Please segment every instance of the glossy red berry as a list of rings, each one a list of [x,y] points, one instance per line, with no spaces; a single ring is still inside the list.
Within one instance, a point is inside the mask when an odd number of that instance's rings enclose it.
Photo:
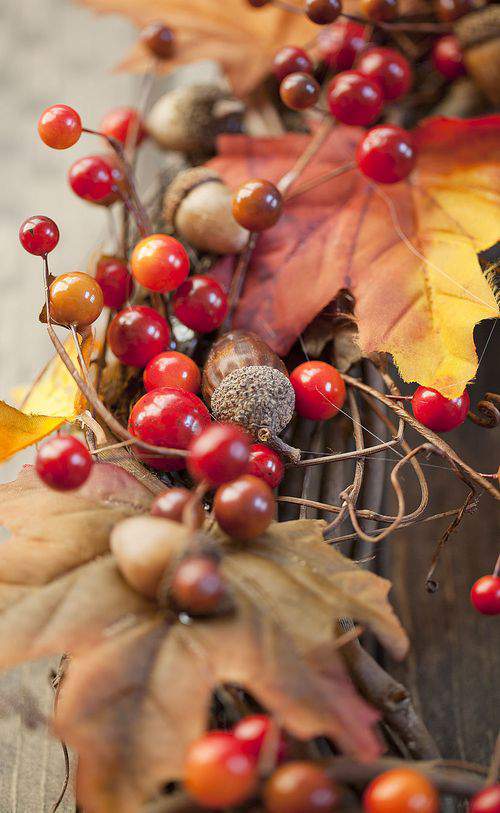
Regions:
[[[284,464],[277,452],[264,444],[259,443],[251,445],[250,452],[250,457],[248,469],[248,473],[265,481],[273,489],[279,485],[284,475]]]
[[[473,606],[481,613],[485,615],[496,615],[500,614],[500,576],[492,574],[484,576],[476,581],[471,590],[470,596]]]
[[[408,176],[414,168],[416,157],[411,134],[407,131],[395,125],[381,125],[371,129],[359,142],[356,153],[356,160],[359,168],[365,176],[377,182],[390,184],[399,182]]]
[[[110,110],[102,119],[100,127],[100,131],[107,136],[115,139],[125,146],[129,138],[131,146],[136,145],[140,145],[147,135],[139,114],[135,108],[123,106]]]
[[[314,66],[312,61],[304,49],[293,46],[286,46],[276,53],[273,63],[273,72],[280,83],[288,74],[300,72],[311,74],[314,70]]]
[[[238,806],[251,797],[257,788],[258,772],[256,762],[246,755],[241,745],[231,733],[213,730],[194,741],[188,749],[184,769],[184,785],[187,793],[203,807],[222,809]]]
[[[473,10],[475,5],[473,0],[436,0],[435,6],[438,18],[444,22],[453,22]]]
[[[410,90],[413,79],[412,69],[408,60],[397,50],[385,47],[374,47],[362,52],[356,64],[356,70],[364,76],[376,82],[380,85],[385,100],[395,100],[405,95]]]
[[[161,517],[175,522],[182,523],[184,518],[184,511],[186,507],[193,499],[193,492],[185,488],[170,488],[156,496],[151,505],[151,515]],[[198,501],[195,505],[191,505],[190,521],[194,521],[194,527],[198,528],[202,526],[205,518],[205,512],[202,504]]]
[[[316,24],[321,25],[327,25],[333,23],[342,12],[342,5],[341,0],[306,0],[306,13],[309,19]]]
[[[215,516],[221,528],[231,537],[243,540],[255,538],[265,531],[274,517],[275,509],[275,499],[272,491],[265,481],[247,474],[220,486],[215,494],[214,507]]]
[[[420,773],[410,768],[399,768],[384,772],[378,776],[368,785],[363,797],[363,810],[367,813],[438,813],[439,807],[439,797],[437,791],[427,778]]]
[[[140,284],[152,291],[165,293],[175,290],[185,280],[189,273],[190,263],[186,250],[178,240],[165,234],[154,234],[142,239],[134,248],[131,258],[131,270],[134,277]]]
[[[51,219],[42,215],[37,215],[29,218],[23,222],[19,230],[19,237],[21,244],[26,251],[37,256],[45,256],[53,250],[57,245],[59,241],[59,231],[55,222]]]
[[[471,799],[469,805],[469,813],[500,813],[500,784],[496,784],[482,790]]]
[[[186,450],[194,438],[211,424],[210,414],[204,404],[196,395],[179,389],[165,387],[148,392],[137,401],[130,414],[129,429],[132,435],[151,445]],[[136,446],[133,452],[148,465],[158,470],[167,471],[182,469],[186,464],[185,457],[154,456]]]
[[[143,378],[146,391],[150,391],[164,386],[174,387],[195,393],[199,391],[201,384],[201,372],[196,363],[188,356],[176,351],[166,351],[156,356],[149,361],[145,369]]]
[[[283,203],[282,196],[277,187],[269,181],[261,179],[252,179],[243,184],[238,188],[233,197],[232,208],[233,216],[240,225],[252,232],[258,232],[266,230],[275,225],[282,213]]]
[[[395,20],[398,16],[398,0],[361,0],[360,5],[361,11],[369,20],[379,22],[390,22]]]
[[[217,486],[237,478],[247,470],[250,452],[250,442],[247,433],[238,426],[231,424],[215,423],[203,431],[190,445],[187,466],[189,472],[194,479],[199,482],[204,482],[213,487]]]
[[[322,767],[312,762],[302,761],[287,762],[277,769],[268,780],[265,786],[263,796],[267,813],[333,813],[338,809],[341,798],[341,791],[329,777]]]
[[[70,168],[68,177],[71,188],[81,198],[89,202],[100,205],[109,206],[116,202],[124,191],[125,181],[123,171],[113,155],[94,155],[78,159]]]
[[[152,21],[141,31],[140,40],[152,54],[161,60],[169,59],[175,53],[175,36],[173,31],[161,21]]]
[[[143,367],[152,359],[168,347],[170,332],[166,321],[155,309],[145,306],[132,306],[122,310],[115,315],[110,324],[108,332],[108,340],[111,350],[123,364],[139,367]]]
[[[451,81],[466,73],[462,50],[458,39],[455,35],[451,34],[439,38],[434,44],[432,52],[432,59],[435,69],[447,79]]]
[[[322,57],[330,69],[336,72],[351,69],[359,53],[367,47],[366,28],[358,23],[342,20],[334,24],[329,28],[319,34],[318,41],[318,47]]]
[[[186,613],[192,616],[205,616],[214,614],[219,610],[226,593],[225,583],[217,562],[210,556],[194,555],[184,559],[178,566],[172,576],[169,593],[169,598],[177,611]]]
[[[296,410],[300,416],[314,420],[323,420],[331,418],[337,414],[344,404],[346,396],[345,384],[340,374],[336,368],[322,361],[307,361],[295,368],[290,375],[290,380],[294,389],[296,398]]]
[[[300,111],[315,105],[318,100],[320,93],[320,86],[313,76],[305,73],[293,73],[284,78],[280,86],[280,97],[284,104],[290,109]]]
[[[75,144],[80,138],[82,131],[82,123],[79,114],[72,108],[63,104],[58,104],[50,107],[45,110],[40,117],[38,123],[38,130],[41,140],[51,148],[60,150],[69,148]]]
[[[101,288],[103,293],[104,305],[114,310],[122,308],[133,292],[133,280],[129,272],[128,266],[126,262],[120,258],[111,256],[103,256],[97,261],[95,277]]]
[[[380,115],[383,105],[383,97],[379,84],[355,71],[346,71],[337,75],[330,84],[327,95],[328,104],[331,114],[339,121],[345,124],[364,126],[371,124]]]
[[[447,432],[461,425],[465,420],[470,407],[470,399],[466,389],[460,398],[447,399],[434,389],[419,386],[412,397],[412,407],[414,416],[426,427],[436,432]]]
[[[72,435],[66,434],[59,434],[42,444],[38,450],[35,464],[37,473],[41,480],[50,488],[60,491],[65,491],[79,488],[87,479],[90,473],[92,465],[92,457],[84,444]]]
[[[265,714],[256,714],[244,718],[235,725],[232,732],[235,737],[241,744],[246,754],[254,760],[258,760],[263,746],[275,733],[275,724],[269,716]],[[284,758],[286,750],[286,746],[284,738],[281,732],[278,732],[278,739],[276,757],[279,762]]]
[[[60,275],[50,285],[49,294],[50,313],[52,320],[59,324],[67,326],[73,326],[79,330],[89,326],[100,316],[103,308],[103,294],[98,282],[92,277],[85,273],[75,271]]]
[[[221,326],[226,316],[228,307],[227,296],[217,281],[210,277],[202,275],[195,275],[187,279],[176,291],[172,299],[173,311],[178,320],[194,331],[202,333],[209,333]]]

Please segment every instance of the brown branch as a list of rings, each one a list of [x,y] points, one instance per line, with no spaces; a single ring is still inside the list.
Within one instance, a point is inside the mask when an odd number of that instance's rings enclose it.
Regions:
[[[332,117],[328,115],[323,121],[316,132],[311,139],[307,147],[291,169],[281,177],[277,185],[283,197],[287,198],[287,194],[292,187],[297,181],[308,165],[316,155],[330,135],[335,123]]]
[[[68,654],[63,654],[60,661],[58,669],[51,682],[54,690],[53,713],[55,717],[57,709],[60,691],[69,658]],[[65,771],[64,779],[59,796],[52,808],[51,813],[56,813],[64,799],[69,784],[70,772],[70,765],[68,749],[64,741],[60,740],[61,747],[63,752]]]
[[[481,414],[477,415],[470,409],[468,413],[468,418],[477,425],[487,428],[495,428],[500,425],[500,396],[495,393],[486,393],[485,398],[478,403],[477,410]]]
[[[425,580],[427,591],[432,593],[436,592],[439,586],[437,582],[432,578],[433,576],[443,549],[450,536],[457,530],[466,512],[470,512],[477,505],[475,492],[472,488],[467,496],[463,504],[458,510],[453,520],[447,527],[441,536],[432,557],[430,567]]]
[[[341,510],[336,518],[325,528],[325,533],[338,526],[343,520],[347,511],[351,512],[351,505],[353,511],[362,486],[365,459],[359,456],[356,460],[353,483],[341,492],[339,496],[344,500]],[[347,392],[356,447],[357,452],[362,450],[364,446],[361,418],[359,410],[354,393],[351,389]]]

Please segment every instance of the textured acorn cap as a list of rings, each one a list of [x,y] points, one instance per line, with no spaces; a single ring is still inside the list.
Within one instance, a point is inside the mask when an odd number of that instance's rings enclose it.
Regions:
[[[223,183],[221,177],[215,172],[204,167],[195,167],[180,172],[169,186],[165,194],[163,214],[167,225],[171,227],[175,227],[175,218],[177,210],[184,199],[189,192],[200,185],[208,182]]]
[[[259,429],[266,428],[274,435],[278,435],[289,423],[293,417],[295,404],[295,393],[287,376],[280,371],[268,366],[248,366],[236,370],[225,377],[213,392],[211,400],[211,410],[216,420],[225,422],[236,423],[245,428],[256,438]]]
[[[460,42],[462,48],[467,49],[475,45],[500,37],[500,5],[489,5],[482,9],[461,18],[454,23],[454,31]]]

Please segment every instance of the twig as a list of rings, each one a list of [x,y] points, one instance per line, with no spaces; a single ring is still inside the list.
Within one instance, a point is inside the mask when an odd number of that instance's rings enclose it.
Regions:
[[[298,186],[294,191],[286,196],[286,200],[287,202],[328,182],[356,168],[357,166],[356,162],[352,161],[329,172],[315,177]]]
[[[53,713],[55,715],[57,711],[57,707],[59,698],[61,684],[64,677],[69,656],[67,654],[63,654],[60,660],[58,669],[52,680],[52,686],[54,690]],[[63,752],[65,769],[65,774],[61,790],[58,798],[54,804],[51,813],[56,813],[64,798],[69,784],[70,770],[70,765],[68,749],[64,741],[60,740],[61,747]]]
[[[468,414],[468,418],[477,425],[487,428],[495,428],[500,425],[500,396],[495,393],[486,393],[485,398],[478,403],[477,409],[480,414],[476,415],[473,411],[469,410]]]
[[[500,771],[500,733],[496,740],[488,773],[486,780],[486,786],[492,785],[496,783],[498,779]]]
[[[351,511],[350,505],[354,509],[362,484],[364,469],[364,458],[359,456],[356,460],[353,483],[341,492],[339,496],[344,500],[341,510],[336,518],[325,528],[325,533],[338,526],[343,520],[346,513]],[[348,395],[356,447],[358,452],[364,448],[363,436],[360,413],[354,393],[350,388]]]
[[[432,557],[430,567],[425,580],[426,587],[427,591],[432,593],[436,592],[439,586],[437,582],[432,578],[438,563],[439,558],[445,545],[449,538],[458,528],[463,518],[464,514],[470,510],[476,499],[475,491],[471,490],[467,496],[463,504],[458,510],[453,520],[447,527],[441,536]]]
[[[329,115],[324,120],[310,141],[307,148],[298,159],[295,164],[279,181],[277,185],[282,195],[286,197],[289,191],[299,178],[310,162],[314,158],[329,136],[335,123]]]

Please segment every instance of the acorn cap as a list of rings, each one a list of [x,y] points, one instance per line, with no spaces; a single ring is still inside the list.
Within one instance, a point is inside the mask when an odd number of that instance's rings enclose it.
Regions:
[[[266,428],[274,435],[278,435],[289,423],[293,417],[295,405],[295,393],[289,379],[283,372],[268,366],[247,366],[236,370],[225,377],[213,392],[211,399],[211,410],[216,420],[239,424],[255,437],[258,437],[259,429]]]
[[[214,182],[223,184],[221,177],[215,172],[204,167],[198,167],[185,170],[179,173],[170,185],[166,191],[164,199],[164,208],[163,212],[165,221],[171,228],[175,228],[175,216],[178,208],[186,196],[195,188],[207,182]]]
[[[457,20],[454,26],[454,31],[463,49],[465,50],[475,45],[500,37],[500,5],[489,5],[480,10],[469,14]]]

